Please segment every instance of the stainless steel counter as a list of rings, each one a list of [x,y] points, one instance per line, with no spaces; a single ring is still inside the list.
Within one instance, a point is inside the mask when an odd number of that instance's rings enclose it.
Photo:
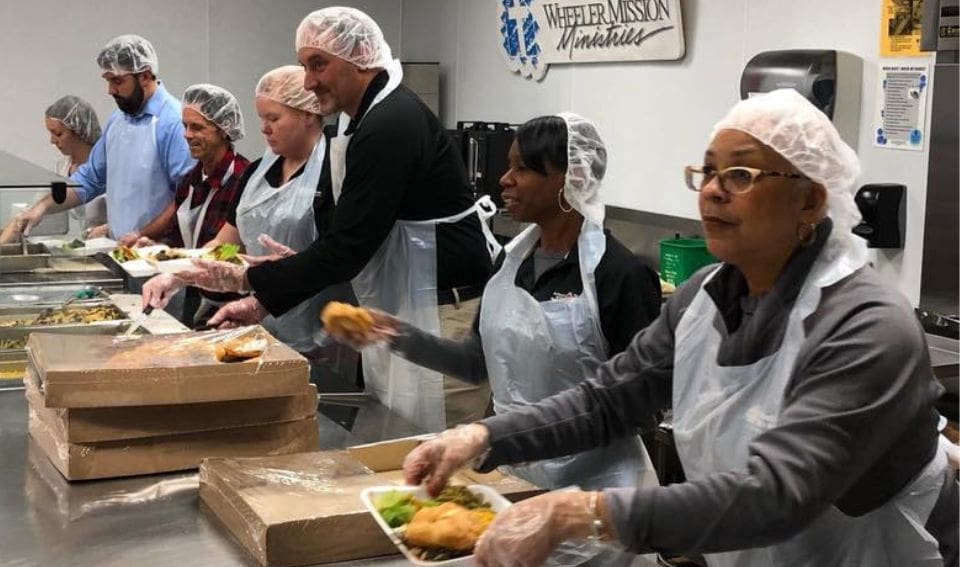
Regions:
[[[99,286],[104,289],[114,291],[122,289],[124,285],[124,279],[121,274],[116,273],[98,259],[94,257],[56,257],[49,260],[49,267],[41,268],[27,272],[0,272],[0,288],[28,286],[73,285],[80,287],[87,285]]]
[[[172,566],[179,567],[259,566],[216,521],[198,509],[197,473],[156,475],[116,480],[68,483],[36,448],[26,432],[27,411],[22,389],[0,390],[0,567]],[[418,429],[374,402],[338,400],[335,404],[321,403],[319,416],[321,448],[331,449],[420,433]],[[398,556],[335,564],[397,566],[410,564]],[[324,414],[331,413],[336,422]]]

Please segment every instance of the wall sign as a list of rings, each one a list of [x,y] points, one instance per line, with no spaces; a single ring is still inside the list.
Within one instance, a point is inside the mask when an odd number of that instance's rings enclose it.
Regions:
[[[541,80],[550,64],[655,60],[675,60],[683,57],[685,49],[679,0],[496,0],[500,44],[509,68],[528,78]]]
[[[885,57],[918,56],[926,55],[920,49],[922,4],[923,0],[882,0],[881,28],[880,33],[880,56]]]
[[[875,118],[874,146],[878,147],[922,151],[924,146],[924,137],[925,116],[929,70],[928,65],[881,65],[878,86],[877,114]]]

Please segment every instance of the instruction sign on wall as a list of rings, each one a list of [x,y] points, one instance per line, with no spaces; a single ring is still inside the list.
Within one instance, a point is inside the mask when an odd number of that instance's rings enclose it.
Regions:
[[[561,64],[655,60],[674,60],[682,58],[685,52],[681,13],[679,0],[496,0],[500,47],[510,69],[528,78],[542,79],[549,65]]]
[[[882,65],[880,69],[879,84],[879,99],[876,106],[878,114],[875,118],[874,145],[880,147],[922,151],[925,143],[925,115],[929,73],[927,65]]]

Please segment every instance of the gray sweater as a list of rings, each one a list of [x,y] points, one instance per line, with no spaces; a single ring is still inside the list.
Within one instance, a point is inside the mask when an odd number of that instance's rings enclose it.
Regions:
[[[937,446],[936,414],[932,406],[942,389],[932,376],[924,335],[906,298],[882,282],[873,269],[866,267],[824,290],[818,309],[804,321],[806,336],[785,394],[778,425],[755,438],[750,445],[748,463],[742,468],[667,487],[606,489],[604,497],[620,539],[632,551],[694,551],[707,553],[769,545],[793,536],[832,505],[851,516],[863,515],[886,502],[909,482],[933,456]],[[613,439],[657,426],[656,413],[671,406],[675,327],[713,266],[703,269],[678,289],[658,319],[636,337],[626,351],[604,364],[593,379],[534,405],[484,420],[491,433],[491,451],[479,469],[486,471],[502,464],[557,457],[610,443]],[[780,348],[790,309],[831,228],[829,221],[822,223],[815,244],[798,250],[786,265],[773,290],[749,302],[745,280],[736,268],[726,264],[706,288],[719,312],[714,324],[722,336],[718,365],[748,365]]]

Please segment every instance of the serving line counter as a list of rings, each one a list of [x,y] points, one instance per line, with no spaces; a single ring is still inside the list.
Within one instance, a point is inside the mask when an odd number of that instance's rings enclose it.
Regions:
[[[22,387],[0,389],[0,565],[7,567],[50,566],[195,566],[259,566],[208,513],[199,510],[197,472],[155,475],[112,480],[67,483],[27,434],[27,408]],[[321,449],[332,449],[414,435],[422,432],[379,404],[359,396],[336,397],[329,403],[320,398],[318,417]],[[326,565],[409,565],[400,555],[382,558]]]

